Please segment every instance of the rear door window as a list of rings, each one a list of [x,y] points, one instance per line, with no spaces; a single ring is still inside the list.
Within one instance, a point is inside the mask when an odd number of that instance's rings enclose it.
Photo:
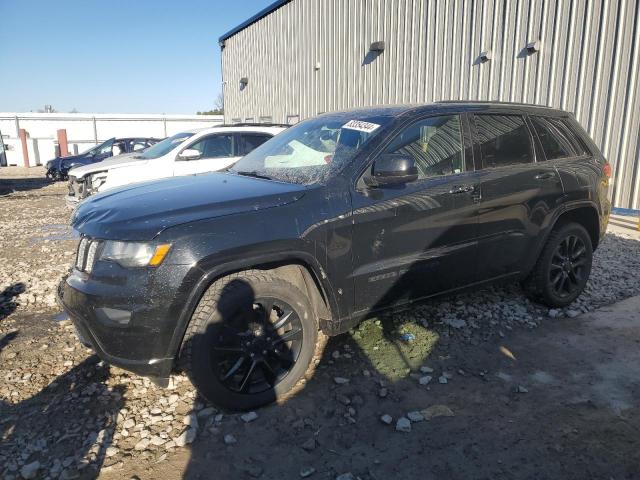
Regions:
[[[482,168],[491,168],[532,163],[534,158],[531,138],[528,127],[521,116],[513,115],[474,115],[476,134],[482,154]]]
[[[243,156],[247,154],[271,138],[273,137],[267,134],[251,133],[245,133],[236,135],[237,145],[237,156]]]
[[[130,141],[129,150],[130,152],[142,150],[148,147],[149,143],[144,139],[134,139]]]
[[[576,156],[576,152],[570,139],[570,135],[562,124],[556,122],[552,119],[541,117],[530,117],[537,134],[540,141],[547,160],[552,160]]]

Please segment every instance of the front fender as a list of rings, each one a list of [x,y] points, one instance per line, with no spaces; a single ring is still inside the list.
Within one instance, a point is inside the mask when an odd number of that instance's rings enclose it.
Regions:
[[[189,322],[201,298],[209,287],[217,280],[232,273],[259,267],[266,268],[287,264],[297,264],[305,267],[315,279],[322,290],[322,294],[326,300],[331,318],[339,318],[340,312],[332,284],[317,259],[308,252],[291,250],[280,253],[269,253],[252,256],[229,259],[223,263],[216,263],[213,258],[205,259],[194,266],[185,278],[181,290],[183,294],[178,297],[185,299],[177,313],[178,319],[168,354],[175,357],[178,353]]]

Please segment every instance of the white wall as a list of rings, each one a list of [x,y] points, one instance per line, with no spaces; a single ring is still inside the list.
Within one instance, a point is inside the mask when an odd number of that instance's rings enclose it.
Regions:
[[[150,137],[163,138],[188,129],[209,127],[223,122],[223,115],[170,115],[148,114],[97,114],[31,113],[0,112],[0,132],[6,148],[7,165],[23,165],[23,153],[18,130],[23,128],[28,132],[27,146],[30,166],[42,165],[55,156],[55,147],[57,143],[57,130],[66,128],[70,154],[86,150],[112,137]]]

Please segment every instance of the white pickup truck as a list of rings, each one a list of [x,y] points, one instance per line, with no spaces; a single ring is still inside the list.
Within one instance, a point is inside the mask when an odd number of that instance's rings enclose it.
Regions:
[[[66,204],[73,209],[81,201],[89,196],[115,187],[175,176],[195,174],[223,170],[230,167],[243,156],[285,129],[285,125],[241,125],[221,126],[182,132],[167,138],[141,153],[137,152],[113,157],[105,161],[72,169],[69,173],[69,193],[66,199]]]

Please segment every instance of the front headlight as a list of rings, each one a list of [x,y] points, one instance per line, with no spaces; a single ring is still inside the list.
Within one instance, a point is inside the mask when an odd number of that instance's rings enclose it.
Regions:
[[[88,178],[87,184],[87,188],[90,193],[97,193],[100,187],[106,182],[107,176],[106,172],[97,173],[92,175]]]
[[[100,260],[113,261],[124,267],[133,267],[156,266],[160,265],[166,256],[170,248],[170,244],[156,244],[136,242],[106,241],[100,256]]]

